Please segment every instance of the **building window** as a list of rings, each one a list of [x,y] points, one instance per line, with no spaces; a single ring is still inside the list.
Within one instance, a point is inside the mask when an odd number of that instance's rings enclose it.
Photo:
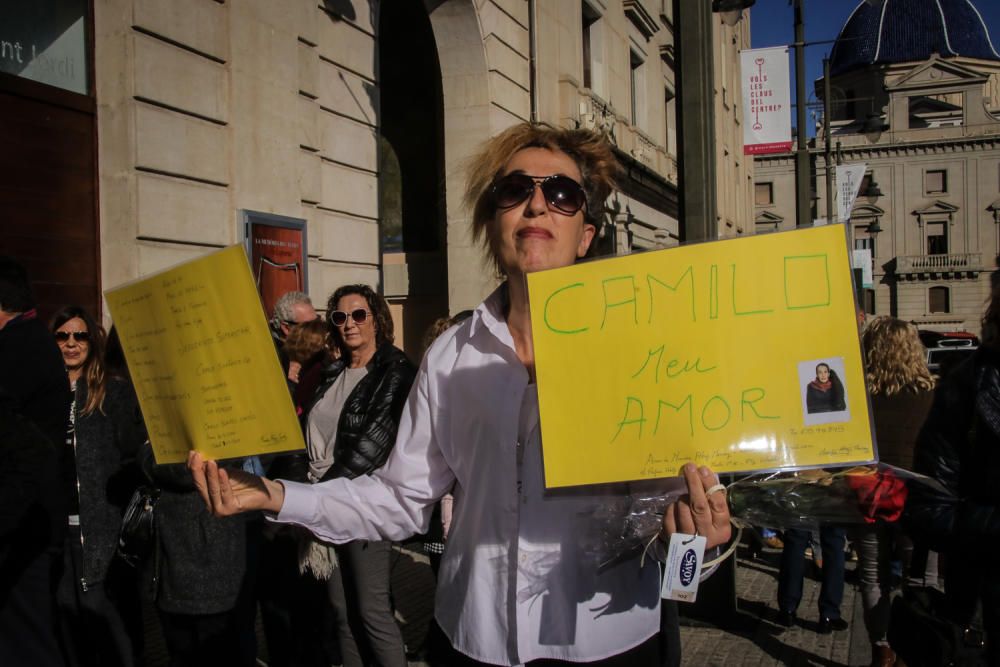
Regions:
[[[644,78],[645,70],[643,66],[644,62],[638,53],[630,49],[630,78],[631,100],[631,122],[633,126],[640,127],[644,114],[645,105],[644,82]]]
[[[870,288],[865,288],[863,291],[863,304],[864,312],[868,315],[875,315],[876,312],[875,307],[875,290]]]
[[[664,146],[668,155],[675,155],[677,146],[676,135],[676,97],[675,92],[669,87],[665,87],[665,141]]]
[[[928,295],[929,313],[950,313],[950,299],[949,288],[942,286],[935,286],[928,289]]]
[[[774,204],[773,193],[773,183],[768,182],[766,183],[754,183],[755,199],[755,205],[760,206],[766,206]]]
[[[927,255],[948,254],[947,223],[943,222],[926,222]]]
[[[855,225],[854,230],[854,249],[858,250],[867,249],[871,251],[871,256],[874,261],[875,255],[875,238],[869,232],[869,222],[862,225]]]
[[[597,26],[600,16],[596,11],[585,2],[582,2],[582,9],[583,86],[592,90],[594,86],[594,71],[596,63],[595,58],[600,46],[597,40]]]
[[[946,170],[929,170],[925,172],[924,183],[925,194],[930,195],[947,193],[947,174]]]

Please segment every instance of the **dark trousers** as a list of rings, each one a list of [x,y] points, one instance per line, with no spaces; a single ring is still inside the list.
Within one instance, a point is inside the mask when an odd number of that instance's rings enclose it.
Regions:
[[[71,527],[67,536],[63,560],[63,571],[57,588],[57,603],[60,632],[68,664],[74,667],[130,667],[141,663],[142,638],[141,607],[139,603],[137,583],[134,570],[119,560],[113,561],[103,581],[83,583],[83,557],[79,527]]]
[[[832,619],[840,618],[840,605],[843,597],[846,532],[842,527],[823,525],[820,529],[820,538],[823,560],[821,590],[819,598],[819,612],[821,617]],[[780,566],[778,592],[778,606],[781,611],[795,613],[802,598],[805,567],[805,550],[810,538],[810,532],[798,529],[785,530],[784,543]]]
[[[390,594],[390,570],[392,554],[392,541],[356,541],[335,547],[339,563],[328,583],[328,589],[335,616],[344,667],[360,667],[367,664],[376,664],[382,667],[406,667],[407,663],[401,631],[395,620]]]
[[[275,535],[265,538],[261,546],[261,560],[258,575],[257,595],[260,606],[262,623],[268,651],[268,664],[272,667],[323,667],[340,662],[337,647],[332,615],[325,582],[319,581],[309,575],[301,575],[298,570],[299,550],[298,539],[290,531],[280,530]]]
[[[61,667],[65,665],[57,639],[57,625],[54,608],[55,590],[55,573],[59,568],[59,557],[57,553],[46,552],[30,561],[17,578],[12,587],[0,600],[0,662],[6,667]]]
[[[253,624],[246,628],[245,615],[241,610],[235,609],[227,612],[212,614],[176,614],[160,611],[161,626],[169,654],[171,667],[219,667],[226,664],[235,667],[253,667],[255,663],[255,651],[249,650],[246,636],[249,631],[252,646]]]

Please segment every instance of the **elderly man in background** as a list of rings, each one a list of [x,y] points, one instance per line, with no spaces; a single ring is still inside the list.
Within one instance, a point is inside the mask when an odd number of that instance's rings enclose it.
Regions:
[[[271,319],[269,323],[272,335],[284,375],[287,379],[289,368],[289,358],[284,349],[284,341],[293,326],[315,320],[319,317],[309,297],[305,292],[293,291],[284,294],[276,300]]]

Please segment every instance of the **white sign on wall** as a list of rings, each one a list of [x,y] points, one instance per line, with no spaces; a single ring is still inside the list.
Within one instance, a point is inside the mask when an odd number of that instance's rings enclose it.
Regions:
[[[856,164],[840,165],[836,166],[837,199],[838,207],[838,221],[843,222],[849,220],[853,206],[865,174],[866,163],[854,163]]]
[[[792,148],[791,131],[791,115],[788,54],[788,47],[774,47],[770,48],[745,50],[740,52],[741,62],[741,76],[744,110],[744,154],[753,155],[788,152]]]

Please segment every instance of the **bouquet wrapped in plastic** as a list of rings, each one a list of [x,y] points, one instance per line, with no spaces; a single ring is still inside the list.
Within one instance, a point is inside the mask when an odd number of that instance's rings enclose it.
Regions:
[[[939,482],[923,475],[881,463],[847,468],[760,473],[738,479],[727,487],[729,507],[735,524],[764,526],[777,529],[802,528],[812,530],[822,524],[861,525],[879,520],[896,521],[902,513],[910,485],[921,484],[943,490]],[[603,565],[610,564],[646,548],[659,532],[666,507],[677,499],[679,494],[653,496],[639,495],[625,497],[598,510],[592,518],[598,525],[594,543],[586,546]]]

